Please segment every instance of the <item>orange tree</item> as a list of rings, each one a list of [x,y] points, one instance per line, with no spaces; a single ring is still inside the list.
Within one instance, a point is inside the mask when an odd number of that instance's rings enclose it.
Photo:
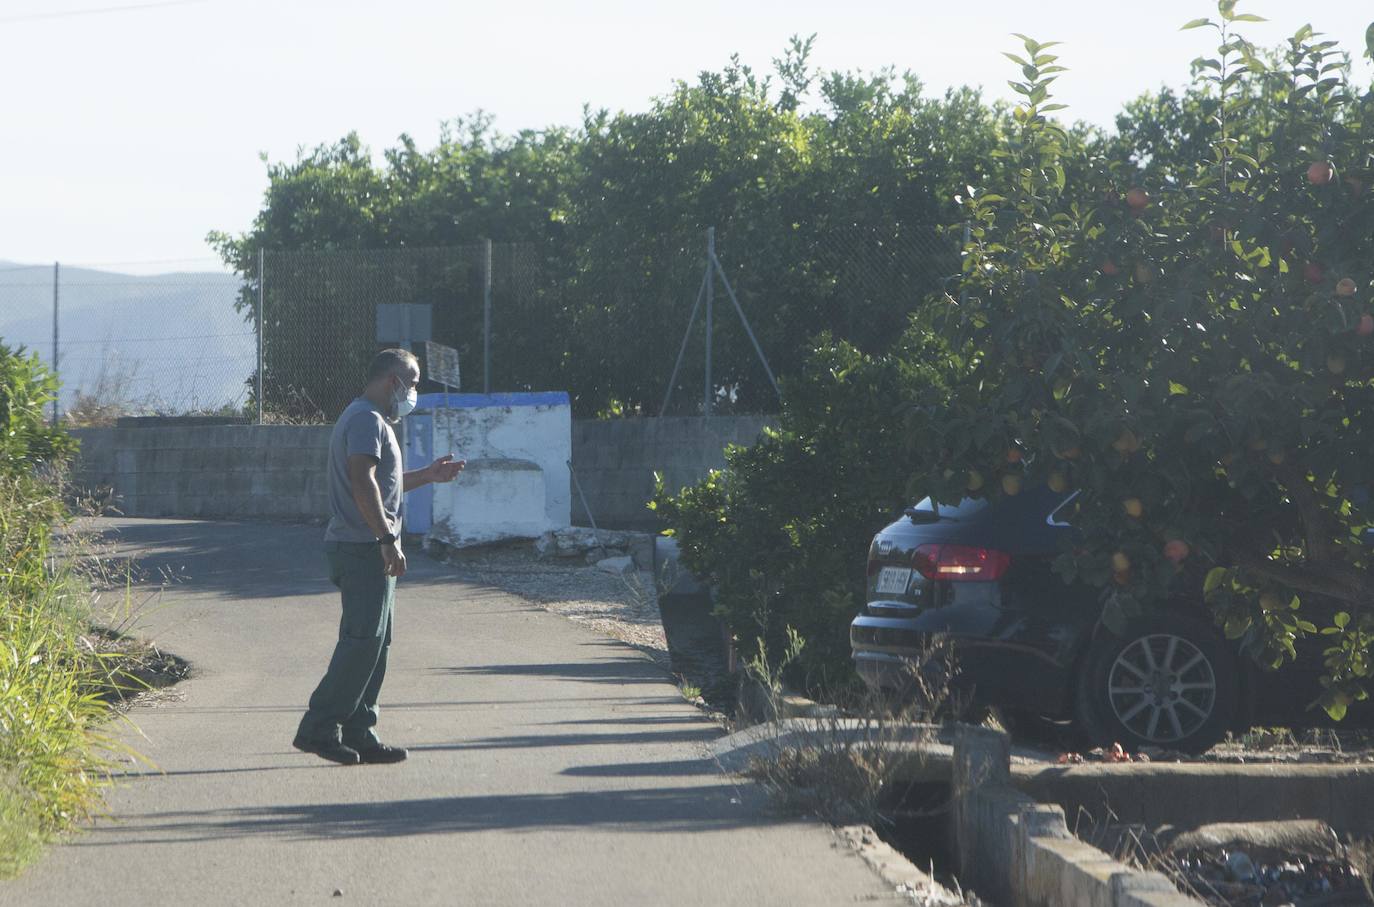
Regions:
[[[1023,97],[1003,149],[1012,177],[1006,184],[968,191],[963,207],[974,228],[965,252],[963,293],[932,314],[951,348],[979,352],[950,366],[943,402],[912,414],[907,431],[921,469],[912,484],[939,500],[1016,494],[1029,482],[1076,490],[1081,545],[1057,559],[1061,574],[1102,587],[1105,623],[1119,626],[1172,598],[1209,611],[1227,635],[1274,668],[1293,656],[1298,637],[1327,634],[1324,708],[1338,719],[1374,673],[1371,556],[1362,538],[1374,517],[1374,232],[1374,90],[1352,84],[1348,60],[1305,26],[1276,54],[1260,53],[1237,32],[1250,17],[1223,0],[1217,17],[1186,25],[1217,31],[1217,54],[1194,62],[1195,77],[1214,102],[1215,126],[1206,154],[1182,158],[1166,168],[1125,160],[1075,161],[1068,135],[1052,120],[1050,86],[1061,68],[1050,46],[1024,37],[1024,54],[1011,56],[1024,77],[1012,86]],[[1065,173],[1088,174],[1075,186]]]

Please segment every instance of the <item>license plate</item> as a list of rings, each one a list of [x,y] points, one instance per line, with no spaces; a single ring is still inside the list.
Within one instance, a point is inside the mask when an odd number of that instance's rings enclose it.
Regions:
[[[882,594],[893,594],[900,595],[905,594],[910,583],[912,572],[911,568],[883,567],[879,574],[876,591]]]

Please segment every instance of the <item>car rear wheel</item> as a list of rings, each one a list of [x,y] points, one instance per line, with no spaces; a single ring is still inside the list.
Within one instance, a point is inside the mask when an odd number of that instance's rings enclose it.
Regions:
[[[1077,689],[1075,717],[1083,733],[1095,744],[1106,746],[1118,741],[1130,751],[1148,746],[1200,753],[1218,742],[1229,729],[1234,712],[1236,661],[1225,642],[1207,626],[1187,618],[1161,617],[1133,621],[1121,635],[1105,631],[1093,641],[1084,661]]]

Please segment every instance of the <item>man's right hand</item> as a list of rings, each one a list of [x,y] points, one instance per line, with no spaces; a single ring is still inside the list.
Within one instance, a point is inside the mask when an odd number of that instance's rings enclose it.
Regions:
[[[399,577],[403,576],[406,571],[407,563],[398,540],[381,546],[381,552],[384,563],[384,569],[385,575]]]

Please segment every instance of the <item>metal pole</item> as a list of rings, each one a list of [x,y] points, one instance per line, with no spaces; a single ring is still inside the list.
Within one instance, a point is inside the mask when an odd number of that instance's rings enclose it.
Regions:
[[[732,303],[739,316],[743,326],[757,354],[769,380],[776,394],[781,398],[781,394],[777,381],[765,355],[728,279],[722,265],[712,253],[712,261]]]
[[[663,404],[660,411],[660,417],[664,416],[674,390],[676,379],[679,373],[699,308],[706,290],[706,285],[710,278],[710,272],[709,268],[703,273],[703,281],[696,298],[670,380]]]
[[[260,247],[258,251],[257,274],[257,299],[255,328],[256,336],[256,422],[259,426],[264,424],[264,346],[265,262],[265,250]]]
[[[707,233],[707,254],[706,271],[707,275],[705,303],[705,370],[703,412],[704,417],[710,417],[712,413],[713,382],[712,377],[712,344],[713,322],[714,282],[711,278],[712,274],[712,262],[715,256],[715,227],[709,227]]]
[[[484,357],[483,368],[483,391],[486,395],[491,393],[491,316],[492,294],[492,241],[488,238],[484,243],[483,314],[483,353]]]
[[[566,461],[574,485],[588,518],[590,525],[597,537],[598,545],[600,544],[599,530],[576,473],[571,460]]]
[[[53,275],[53,298],[52,371],[54,378],[58,383],[58,388],[54,398],[51,421],[54,427],[58,425],[60,417],[60,358],[59,335],[59,304],[60,264],[55,261]]]

